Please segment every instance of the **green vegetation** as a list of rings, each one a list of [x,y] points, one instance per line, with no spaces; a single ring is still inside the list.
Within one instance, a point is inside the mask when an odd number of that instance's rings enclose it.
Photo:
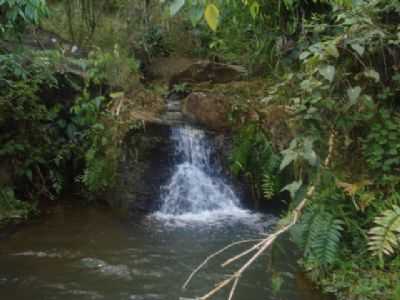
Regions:
[[[21,218],[26,218],[34,204],[46,199],[55,199],[75,181],[82,184],[80,190],[91,199],[112,184],[118,155],[121,124],[115,119],[112,109],[114,102],[129,91],[128,87],[135,87],[139,81],[138,72],[138,65],[135,59],[129,57],[116,45],[110,50],[104,51],[94,46],[88,57],[75,58],[68,55],[62,47],[45,50],[23,45],[24,39],[28,39],[31,26],[39,23],[39,18],[48,11],[44,1],[2,1],[1,8],[2,33],[4,37],[5,44],[0,47],[0,165],[5,168],[4,192],[1,201],[1,219],[15,219],[19,213]]]
[[[171,55],[188,55],[248,66],[251,76],[264,83],[252,87],[254,93],[235,90],[236,96],[230,117],[234,134],[234,143],[230,158],[232,173],[245,179],[251,184],[255,196],[270,201],[285,193],[290,196],[289,213],[304,197],[307,187],[315,186],[316,191],[290,235],[302,253],[301,264],[309,276],[325,290],[347,300],[374,299],[399,300],[400,231],[400,0],[345,1],[337,0],[318,2],[298,0],[288,1],[244,0],[99,1],[89,0],[59,1],[24,1],[0,0],[0,166],[5,162],[11,162],[15,171],[0,190],[0,220],[18,215],[25,217],[42,198],[57,198],[69,181],[78,179],[85,194],[92,196],[112,186],[123,133],[135,122],[123,112],[126,106],[149,111],[158,105],[148,90],[140,82],[148,66],[154,59]],[[57,34],[79,48],[82,57],[60,44],[46,50],[20,46],[38,26]],[[185,84],[175,85],[176,93],[190,90]],[[326,166],[322,163],[328,155],[331,162]],[[62,90],[69,90],[71,95],[65,96]],[[331,137],[334,147],[329,151]]]
[[[255,124],[248,124],[240,129],[235,137],[233,150],[230,157],[231,163],[231,171],[238,177],[241,173],[245,177],[253,188],[254,197],[259,199],[262,195],[267,199],[271,199],[279,190],[280,185],[278,173],[281,157],[275,153],[270,142],[261,129]]]
[[[7,187],[0,187],[0,225],[6,221],[18,219],[27,219],[29,215],[35,212],[35,206],[17,199],[14,192],[11,188]]]
[[[235,114],[241,124],[232,154],[232,170],[252,180],[259,190],[264,189],[265,198],[269,198],[273,190],[270,175],[285,178],[289,184],[281,190],[288,190],[293,198],[290,207],[295,207],[304,196],[307,186],[316,186],[316,192],[305,209],[301,219],[292,232],[293,239],[303,252],[301,263],[312,279],[327,291],[335,293],[339,299],[397,299],[400,279],[398,274],[399,258],[399,170],[399,102],[400,6],[398,1],[382,0],[356,2],[329,1],[322,3],[309,3],[301,1],[217,1],[213,2],[185,1],[188,7],[204,4],[204,21],[214,33],[210,36],[210,52],[224,59],[247,64],[254,74],[260,74],[260,67],[270,85],[264,89],[264,97],[243,100],[240,113]],[[264,114],[265,110],[273,111],[274,107],[286,110],[285,120],[291,140],[283,150],[276,146],[285,134],[276,134],[266,118],[274,118],[274,113]],[[320,166],[327,155],[332,156],[329,168]],[[253,118],[242,120],[251,111],[258,115],[256,125]],[[330,136],[334,141],[333,153],[328,153]],[[260,128],[263,134],[255,134],[253,128]]]
[[[0,3],[0,36],[19,33],[29,24],[38,24],[41,17],[47,14],[47,10],[46,0],[31,0],[27,1],[23,0],[16,0],[12,1],[8,0],[2,0]]]

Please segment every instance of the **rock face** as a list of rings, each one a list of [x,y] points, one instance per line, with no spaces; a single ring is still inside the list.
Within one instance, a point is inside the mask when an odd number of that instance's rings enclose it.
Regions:
[[[262,123],[263,128],[264,126],[265,131],[269,132],[271,142],[277,150],[281,151],[287,148],[294,137],[294,132],[292,127],[290,123],[293,113],[290,108],[282,105],[271,105],[265,109],[258,112],[259,116],[263,122]]]
[[[201,125],[211,130],[218,131],[223,131],[229,127],[229,123],[228,116],[230,109],[230,102],[228,97],[221,94],[214,94],[202,92],[194,92],[187,97],[183,102],[182,112],[184,117],[193,123]]]
[[[179,57],[162,57],[160,58],[155,58],[150,62],[148,62],[144,72],[147,79],[160,79],[168,83],[172,77],[184,71],[188,68],[193,64],[197,62],[191,58]]]
[[[168,126],[156,124],[150,124],[144,129],[131,131],[126,137],[124,143],[117,176],[117,181],[113,190],[107,193],[105,200],[115,209],[119,210],[124,214],[128,214],[132,212],[149,212],[154,210],[157,206],[160,193],[160,187],[164,185],[169,177],[171,170],[170,154],[173,146],[169,137],[170,131]]]
[[[203,82],[218,83],[225,83],[238,80],[244,77],[247,73],[246,69],[241,66],[218,63],[207,61],[201,61],[192,64],[182,71],[170,77],[170,88],[177,84],[188,83],[199,83]]]

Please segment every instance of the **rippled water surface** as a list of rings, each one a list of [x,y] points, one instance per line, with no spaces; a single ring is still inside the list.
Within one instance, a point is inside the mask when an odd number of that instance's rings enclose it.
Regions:
[[[240,240],[260,238],[270,231],[277,219],[273,216],[253,213],[242,208],[240,199],[215,160],[213,144],[203,131],[186,126],[172,129],[171,137],[175,142],[175,151],[172,155],[176,163],[170,181],[161,188],[160,209],[151,215],[132,216],[129,220],[123,220],[106,208],[96,207],[59,206],[48,216],[20,231],[7,240],[0,241],[0,299],[11,300],[85,300],[95,299],[118,300],[186,299],[201,296],[240,265],[242,261],[228,269],[221,269],[220,265],[223,261],[245,249],[241,244],[210,263],[192,282],[187,291],[182,291],[181,287],[190,273],[204,258],[231,243]],[[235,300],[324,300],[322,296],[310,287],[297,270],[292,245],[282,241],[269,255],[264,255],[240,280]],[[277,273],[284,279],[280,292],[276,293],[271,287],[271,278],[278,278]],[[225,290],[213,299],[226,299],[227,295]]]
[[[253,216],[249,215],[236,219],[210,219],[208,224],[160,219],[156,216],[137,216],[130,220],[124,220],[110,212],[108,208],[92,207],[61,206],[54,209],[52,213],[33,224],[21,229],[9,238],[0,240],[0,299],[9,300],[46,300],[50,299],[71,300],[91,299],[124,300],[178,299],[199,296],[212,287],[215,281],[222,278],[233,269],[222,270],[217,266],[236,251],[228,252],[208,267],[196,277],[186,292],[181,292],[181,286],[192,269],[206,256],[233,241],[257,237],[273,223],[274,218],[270,216]],[[321,300],[326,299],[310,287],[297,270],[291,246],[281,243],[274,251],[272,256],[262,256],[258,262],[243,278],[239,285],[236,300]],[[282,272],[285,280],[280,293],[274,297],[271,288],[271,275],[277,272]],[[226,294],[221,293],[214,299],[226,299]]]

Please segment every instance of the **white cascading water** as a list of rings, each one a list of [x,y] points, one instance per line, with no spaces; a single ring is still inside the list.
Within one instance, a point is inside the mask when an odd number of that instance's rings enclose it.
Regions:
[[[240,201],[231,187],[225,182],[217,165],[213,160],[213,145],[202,130],[187,126],[172,128],[172,136],[175,146],[175,151],[174,155],[177,161],[176,168],[169,182],[162,188],[161,199],[161,206],[159,210],[156,214],[157,217],[190,221],[210,222],[228,217],[232,217],[236,218],[245,216],[249,216],[249,212],[240,207]]]

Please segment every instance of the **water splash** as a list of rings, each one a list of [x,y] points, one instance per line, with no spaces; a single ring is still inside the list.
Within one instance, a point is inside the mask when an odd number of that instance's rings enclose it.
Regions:
[[[207,136],[204,131],[187,126],[173,128],[171,137],[175,144],[175,150],[174,157],[177,161],[174,173],[167,185],[162,188],[161,201],[161,206],[159,210],[155,215],[159,218],[164,219],[172,219],[189,223],[198,222],[214,223],[225,219],[239,219],[248,218],[251,216],[250,212],[241,208],[239,199],[233,189],[226,181],[222,174],[221,169],[215,159],[213,144]]]

